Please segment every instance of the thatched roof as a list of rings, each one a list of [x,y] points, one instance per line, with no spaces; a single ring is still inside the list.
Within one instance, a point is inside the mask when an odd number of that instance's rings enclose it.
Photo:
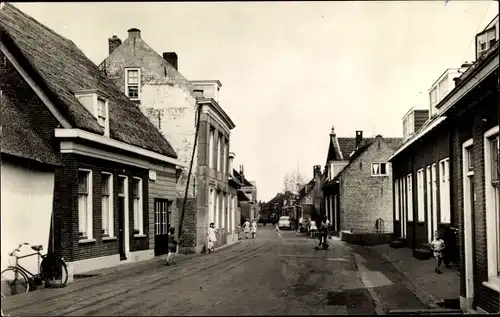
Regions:
[[[2,94],[0,102],[2,123],[0,128],[1,134],[1,153],[10,155],[38,162],[56,166],[63,164],[53,148],[47,144],[34,130],[18,111],[15,105],[16,100],[12,100],[8,94]]]
[[[38,84],[46,93],[61,113],[70,123],[74,127],[102,135],[105,134],[96,119],[75,97],[74,92],[81,90],[98,89],[109,95],[108,102],[109,107],[110,137],[117,140],[172,157],[177,158],[177,155],[169,143],[140,110],[138,106],[127,98],[114,83],[103,75],[98,68],[73,42],[61,36],[22,12],[10,4],[5,4],[0,11],[0,32],[4,43]]]

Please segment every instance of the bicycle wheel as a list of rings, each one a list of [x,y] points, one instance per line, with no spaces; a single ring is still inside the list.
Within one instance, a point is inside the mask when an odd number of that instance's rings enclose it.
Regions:
[[[46,287],[59,288],[65,286],[68,280],[68,273],[66,263],[59,257],[53,253],[49,253],[43,257],[41,264],[40,270],[42,277],[46,283]]]
[[[2,297],[5,297],[18,294],[24,293],[28,293],[30,288],[28,276],[22,271],[16,267],[10,267],[1,272],[1,293]]]

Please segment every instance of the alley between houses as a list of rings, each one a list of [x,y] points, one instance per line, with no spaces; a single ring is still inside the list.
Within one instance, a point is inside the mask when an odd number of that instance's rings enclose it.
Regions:
[[[268,227],[259,230],[257,239],[243,240],[239,243],[211,254],[180,256],[177,265],[168,267],[159,259],[77,281],[62,289],[47,289],[2,299],[2,311],[13,316],[40,315],[85,315],[89,316],[106,315],[226,315],[362,314],[383,314],[392,309],[426,309],[427,305],[423,303],[405,286],[404,279],[397,270],[368,248],[348,245],[336,239],[329,240],[331,247],[327,250],[314,250],[317,241],[293,231],[283,231],[281,237],[276,237],[272,229]]]

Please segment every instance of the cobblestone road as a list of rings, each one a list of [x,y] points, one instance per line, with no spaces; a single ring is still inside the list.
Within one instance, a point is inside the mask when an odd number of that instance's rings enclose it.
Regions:
[[[45,315],[89,315],[93,316],[116,315],[278,315],[303,314],[368,314],[381,313],[379,307],[394,307],[411,303],[412,308],[426,308],[412,293],[401,284],[398,276],[377,259],[364,258],[352,252],[351,248],[338,241],[331,240],[332,247],[327,251],[314,249],[316,241],[294,232],[286,232],[278,239],[270,228],[262,228],[256,240],[245,240],[234,246],[218,251],[213,254],[187,257],[176,266],[166,267],[160,260],[112,274],[85,279],[58,290],[44,290],[1,300],[3,311],[14,316]]]

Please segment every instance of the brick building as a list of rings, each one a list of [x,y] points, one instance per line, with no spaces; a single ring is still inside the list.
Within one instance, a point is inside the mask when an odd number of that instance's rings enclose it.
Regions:
[[[344,230],[355,232],[370,232],[375,231],[392,232],[392,177],[391,166],[387,160],[403,140],[399,138],[384,138],[379,135],[374,138],[363,139],[362,131],[356,131],[356,138],[337,138],[334,129],[332,128],[325,172],[325,182],[322,188],[324,197],[323,201],[325,213],[330,220],[333,230],[337,232]]]
[[[500,236],[499,155],[498,146],[499,124],[499,108],[498,51],[499,25],[497,16],[482,32],[476,35],[476,62],[455,80],[455,87],[436,104],[437,115],[434,119],[396,152],[391,162],[403,161],[407,152],[413,152],[427,158],[431,165],[430,172],[420,170],[420,184],[424,183],[426,189],[431,188],[430,195],[421,186],[409,196],[415,201],[419,199],[426,203],[417,204],[413,216],[430,218],[429,210],[437,209],[440,220],[449,216],[446,222],[458,225],[459,231],[460,263],[460,304],[463,312],[498,313],[500,309]],[[421,149],[418,140],[433,139],[443,139],[429,147],[429,141],[423,141]],[[440,184],[435,191],[431,189],[435,178]],[[439,195],[442,187],[447,195]],[[435,214],[431,214],[435,224],[437,222]],[[424,217],[419,210],[426,210]],[[398,212],[398,203],[394,209]],[[395,184],[395,192],[399,187]]]
[[[323,182],[324,177],[321,172],[321,166],[316,164],[313,168],[313,178],[299,190],[298,197],[298,204],[300,207],[300,215],[305,219],[311,218],[317,221],[319,216],[321,215],[321,208],[323,200],[323,193],[321,189]]]
[[[142,39],[140,29],[129,29],[128,38],[122,42],[116,35],[109,39],[109,55],[100,65],[101,70],[121,88],[123,93],[136,103],[147,116],[170,141],[177,152],[180,160],[191,166],[181,172],[177,185],[177,198],[172,207],[172,220],[170,224],[178,229],[182,217],[182,236],[179,241],[183,252],[202,252],[206,242],[206,233],[210,222],[214,222],[216,227],[221,232],[226,232],[230,228],[229,219],[234,219],[233,213],[237,205],[235,195],[230,193],[228,160],[230,147],[230,132],[236,126],[218,103],[221,83],[215,80],[188,81],[178,70],[178,58],[176,53],[170,52],[159,55]],[[181,211],[186,193],[188,201],[184,213]],[[224,235],[219,241],[227,242]],[[191,172],[188,190],[188,176]]]
[[[9,4],[5,4],[0,11],[1,45],[3,64],[9,80],[2,82],[2,93],[12,100],[19,100],[15,104],[19,115],[36,131],[48,148],[56,153],[63,165],[55,169],[52,212],[52,222],[37,224],[48,229],[52,224],[49,248],[65,258],[70,275],[123,263],[152,258],[154,253],[150,231],[154,225],[150,199],[157,198],[150,191],[149,183],[156,181],[173,184],[176,180],[175,170],[183,166],[169,143],[141,112],[138,107],[127,99],[73,43],[47,28]],[[171,194],[167,185],[162,194],[167,196]],[[30,241],[35,244],[47,241]]]

